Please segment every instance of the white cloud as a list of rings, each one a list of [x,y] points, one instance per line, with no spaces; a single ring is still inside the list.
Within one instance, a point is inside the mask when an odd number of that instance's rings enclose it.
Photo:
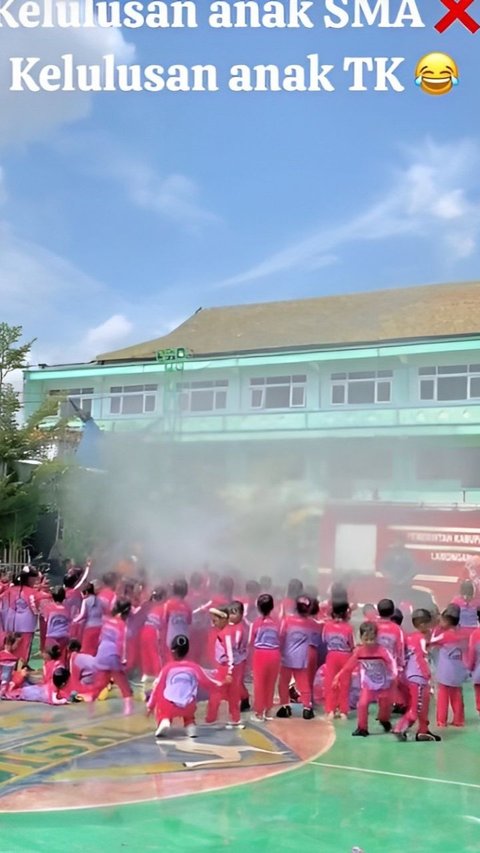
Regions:
[[[102,172],[104,177],[108,176],[117,181],[123,188],[131,202],[138,207],[155,213],[189,227],[215,221],[216,217],[201,206],[198,201],[198,187],[191,179],[181,174],[171,174],[164,177],[160,175],[149,165],[137,159],[115,154],[114,148],[109,147],[109,157],[104,162]]]
[[[242,272],[227,279],[215,287],[230,287],[291,271],[314,268],[334,262],[339,249],[352,243],[384,240],[405,235],[431,243],[434,247],[444,246],[450,260],[461,259],[471,256],[477,249],[480,232],[480,211],[478,169],[480,150],[477,144],[467,141],[454,144],[438,144],[429,140],[413,151],[405,151],[407,164],[392,176],[391,185],[377,201],[345,222],[334,225],[322,225],[307,235]]]
[[[157,297],[139,300],[135,293],[127,300],[102,282],[85,274],[64,258],[34,243],[17,237],[7,225],[0,228],[0,320],[15,325],[23,325],[23,340],[36,339],[31,352],[30,363],[64,364],[93,360],[99,353],[165,334],[177,324],[169,310]]]
[[[127,43],[118,30],[97,28],[89,29],[32,29],[21,27],[15,30],[4,26],[0,30],[0,145],[12,145],[43,138],[60,125],[81,119],[88,115],[91,107],[91,95],[84,93],[48,93],[10,92],[11,70],[10,57],[40,57],[43,63],[58,63],[63,53],[73,53],[78,63],[97,63],[104,54],[114,53],[119,61],[131,62],[135,52],[133,45]],[[24,0],[15,0],[10,11],[15,12]]]
[[[121,314],[115,314],[102,323],[88,330],[85,339],[86,345],[96,354],[107,351],[121,345],[123,341],[128,338],[133,329],[133,323]]]
[[[140,209],[150,211],[162,218],[172,221],[190,230],[219,221],[218,217],[203,206],[199,198],[200,192],[198,185],[190,178],[182,174],[162,174],[136,150],[132,152],[127,151],[124,145],[116,139],[104,133],[74,133],[64,134],[54,142],[55,150],[61,155],[75,162],[77,168],[103,182],[107,181],[115,183],[133,206]],[[91,158],[90,153],[94,149],[96,153],[95,158]]]

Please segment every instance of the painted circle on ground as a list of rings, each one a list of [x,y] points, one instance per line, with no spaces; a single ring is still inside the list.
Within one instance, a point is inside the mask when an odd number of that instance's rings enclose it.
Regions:
[[[93,713],[90,707],[82,704],[57,707],[18,702],[2,703],[2,730],[0,736],[0,812],[44,811],[115,806],[152,801],[206,792],[254,782],[295,769],[329,750],[336,737],[332,724],[322,719],[307,721],[297,718],[274,720],[265,725],[248,722],[244,730],[227,731],[222,724],[214,727],[202,725],[200,711],[197,738],[186,738],[182,729],[172,729],[157,742],[154,737],[154,723],[141,712],[124,718],[119,700],[111,699],[97,704]]]

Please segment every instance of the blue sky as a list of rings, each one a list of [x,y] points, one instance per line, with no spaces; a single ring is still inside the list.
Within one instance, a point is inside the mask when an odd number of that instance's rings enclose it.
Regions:
[[[480,241],[479,114],[478,35],[472,35],[458,23],[441,36],[432,27],[445,11],[439,0],[418,0],[426,29],[363,29],[279,31],[267,30],[114,31],[0,31],[0,108],[3,116],[0,131],[0,319],[23,325],[26,335],[38,337],[31,360],[55,363],[92,359],[97,353],[161,335],[201,307],[283,299],[423,283],[479,278]],[[8,55],[39,55],[50,61],[72,50],[80,61],[95,61],[113,49],[121,60],[142,63],[215,63],[223,82],[232,63],[303,63],[308,53],[318,53],[322,62],[341,66],[344,56],[406,56],[398,75],[407,88],[403,93],[348,93],[346,76],[337,75],[338,89],[332,93],[233,93],[171,94],[27,95],[7,93]],[[422,93],[413,83],[415,64],[421,55],[443,49],[458,61],[461,83],[449,95],[435,98]],[[480,21],[480,0],[469,9]],[[320,21],[324,3],[315,4]]]

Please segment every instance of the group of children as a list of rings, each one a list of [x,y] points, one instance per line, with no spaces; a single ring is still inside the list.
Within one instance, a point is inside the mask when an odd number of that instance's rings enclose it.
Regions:
[[[189,582],[177,578],[167,587],[149,587],[147,581],[108,573],[100,583],[92,582],[86,570],[69,569],[61,587],[52,590],[35,569],[26,566],[15,582],[5,577],[0,587],[1,674],[0,695],[2,699],[40,701],[56,704],[78,701],[94,702],[116,684],[123,697],[125,714],[133,712],[132,680],[142,678],[148,713],[156,716],[156,736],[160,738],[176,718],[182,718],[188,735],[194,737],[197,701],[207,699],[205,723],[216,723],[222,701],[228,703],[229,728],[244,727],[241,714],[248,710],[257,724],[271,720],[278,690],[279,704],[275,717],[287,719],[292,716],[292,701],[301,703],[305,721],[314,718],[314,705],[322,704],[329,719],[344,718],[356,707],[358,724],[353,736],[367,737],[369,704],[377,703],[380,726],[405,741],[409,730],[417,723],[416,741],[440,741],[440,737],[429,730],[429,709],[435,672],[438,728],[446,726],[451,705],[454,726],[464,726],[462,683],[471,676],[475,686],[476,704],[480,713],[480,628],[474,587],[469,580],[462,583],[459,595],[440,615],[421,608],[409,614],[414,631],[404,635],[402,628],[403,615],[389,598],[364,607],[357,646],[351,616],[356,609],[342,584],[333,584],[326,602],[295,578],[289,583],[286,596],[278,596],[269,578],[247,582],[244,596],[235,599],[232,577],[213,579],[194,573]],[[38,628],[44,663],[41,674],[28,666],[33,638]],[[252,709],[247,684],[253,683]],[[392,712],[400,715],[392,727]]]

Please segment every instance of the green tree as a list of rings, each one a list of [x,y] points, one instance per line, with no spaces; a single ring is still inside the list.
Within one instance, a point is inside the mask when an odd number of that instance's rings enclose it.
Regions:
[[[21,407],[19,395],[10,381],[11,374],[15,371],[23,370],[26,366],[28,355],[34,340],[21,345],[22,326],[11,326],[1,321],[0,326],[0,472],[4,474],[10,473],[12,463],[20,458],[24,458],[28,453],[27,432],[19,426],[19,415]]]
[[[24,425],[20,424],[20,414],[21,406],[20,395],[11,382],[12,374],[25,368],[33,340],[21,343],[22,327],[0,323],[0,545],[7,556],[19,549],[36,528],[40,511],[39,491],[34,476],[27,482],[20,482],[15,463],[30,456],[39,436],[34,433],[35,427],[30,423]]]

